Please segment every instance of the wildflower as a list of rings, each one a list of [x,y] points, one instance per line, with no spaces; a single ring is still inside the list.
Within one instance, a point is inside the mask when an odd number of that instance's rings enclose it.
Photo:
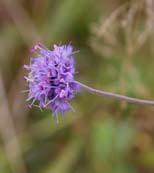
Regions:
[[[38,44],[33,47],[32,52],[34,53],[35,57],[31,59],[30,65],[26,65],[23,67],[29,71],[28,76],[25,76],[26,81],[27,79],[29,90],[28,88],[29,95],[27,100],[29,101],[32,100],[31,105],[37,106],[41,108],[44,108],[51,109],[56,116],[58,112],[63,114],[63,113],[71,109],[72,108],[69,102],[75,95],[75,93],[79,91],[80,87],[75,81],[74,79],[75,69],[75,65],[73,53],[73,47],[70,45],[63,45],[59,46],[55,45],[54,46],[53,50],[49,50],[42,45]],[[38,102],[38,105],[35,104],[35,102]]]
[[[59,113],[64,113],[72,108],[69,101],[74,98],[75,94],[80,91],[80,87],[92,93],[96,94],[100,96],[104,96],[112,98],[119,100],[123,100],[134,104],[154,106],[154,101],[135,98],[130,97],[122,95],[95,89],[77,81],[74,79],[75,71],[75,65],[73,47],[70,45],[63,45],[59,46],[55,45],[54,46],[53,50],[49,50],[42,45],[38,44],[33,47],[32,51],[35,55],[35,57],[31,59],[30,65],[23,66],[29,71],[28,76],[25,76],[26,81],[27,79],[29,90],[28,88],[29,95],[27,100],[29,101],[32,100],[31,105],[37,106],[40,108],[47,108],[52,110],[55,116]],[[38,103],[38,105],[35,104],[36,100]]]

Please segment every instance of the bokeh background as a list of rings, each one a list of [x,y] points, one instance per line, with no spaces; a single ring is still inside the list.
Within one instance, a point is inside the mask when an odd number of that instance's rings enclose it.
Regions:
[[[85,92],[79,93],[72,102],[75,112],[72,111],[64,115],[59,117],[59,124],[56,124],[51,112],[48,110],[41,111],[36,108],[29,109],[28,104],[26,100],[28,94],[20,92],[26,89],[26,83],[23,78],[26,73],[22,66],[28,64],[30,60],[30,48],[39,41],[46,45],[48,48],[52,48],[53,44],[65,43],[66,44],[71,42],[75,49],[81,51],[76,55],[76,79],[84,83],[94,87],[130,96],[150,99],[154,99],[154,82],[153,78],[154,70],[154,0],[134,0],[130,1],[126,0],[0,0],[0,173],[154,173],[154,108],[129,104],[113,100],[108,98],[96,96]]]

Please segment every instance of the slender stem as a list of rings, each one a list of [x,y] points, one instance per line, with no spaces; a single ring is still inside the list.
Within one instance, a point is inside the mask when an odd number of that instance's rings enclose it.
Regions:
[[[83,88],[83,89],[87,90],[92,93],[102,96],[110,97],[118,100],[123,100],[129,102],[127,103],[131,103],[141,105],[145,105],[154,106],[154,101],[150,100],[139,99],[126,96],[118,94],[112,93],[113,92],[108,92],[100,90],[95,89],[88,86],[77,81],[75,82]]]

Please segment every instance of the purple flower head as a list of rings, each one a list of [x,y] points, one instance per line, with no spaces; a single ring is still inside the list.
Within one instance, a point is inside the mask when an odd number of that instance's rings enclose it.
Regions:
[[[73,47],[70,45],[59,45],[61,46],[54,45],[54,46],[53,50],[49,50],[42,45],[41,44],[37,44],[32,48],[32,52],[33,52],[35,57],[31,59],[30,65],[26,65],[23,67],[29,71],[28,76],[25,77],[26,81],[27,79],[29,90],[28,88],[29,95],[27,101],[32,100],[31,106],[33,105],[38,106],[34,104],[36,100],[37,101],[40,108],[47,108],[52,110],[55,115],[58,113],[62,113],[62,114],[67,111],[70,110],[71,106],[68,102],[76,95],[74,94],[80,90],[80,86],[76,83],[74,79],[75,71],[75,65],[73,53]]]

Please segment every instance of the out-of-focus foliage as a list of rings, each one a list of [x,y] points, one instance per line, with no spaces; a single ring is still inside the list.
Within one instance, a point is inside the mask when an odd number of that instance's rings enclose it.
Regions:
[[[153,0],[116,0],[47,0],[0,0],[0,117],[0,134],[1,138],[0,147],[0,172],[7,173],[100,173],[154,173],[154,109],[150,107],[145,107],[128,104],[124,102],[119,102],[82,92],[72,102],[75,112],[70,112],[59,118],[60,123],[56,124],[51,112],[47,110],[41,111],[37,108],[29,109],[28,104],[26,101],[27,93],[20,93],[27,88],[23,79],[24,74],[23,65],[29,63],[30,53],[30,47],[39,41],[43,43],[50,48],[56,43],[72,43],[79,52],[76,56],[76,61],[77,79],[94,87],[135,97],[144,98],[154,98],[154,82],[153,78],[154,54],[154,4]]]
[[[102,122],[101,123],[96,121],[96,123],[93,130],[93,136],[92,141],[93,139],[94,160],[96,172],[97,172],[97,169],[100,173],[103,169],[105,172],[118,173],[127,172],[131,172],[134,170],[128,159],[129,157],[130,147],[133,143],[134,137],[135,134],[133,129],[129,123],[127,121],[126,123],[122,122],[115,122],[111,119],[107,119]]]

